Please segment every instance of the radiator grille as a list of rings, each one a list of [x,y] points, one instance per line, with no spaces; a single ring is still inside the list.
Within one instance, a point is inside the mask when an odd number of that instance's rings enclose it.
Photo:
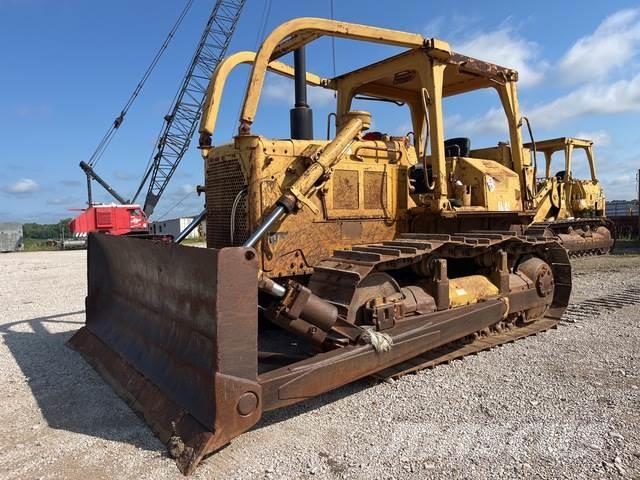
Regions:
[[[242,194],[236,208],[234,238],[232,243],[231,236],[231,214],[234,201],[238,195],[247,185],[237,158],[231,158],[222,160],[217,159],[208,163],[206,185],[207,221],[207,244],[209,248],[220,248],[237,245],[242,245],[248,237],[248,227],[247,194]]]

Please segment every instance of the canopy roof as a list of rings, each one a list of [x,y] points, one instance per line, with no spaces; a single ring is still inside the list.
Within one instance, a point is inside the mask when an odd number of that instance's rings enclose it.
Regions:
[[[591,147],[593,145],[593,141],[585,139],[581,139],[572,137],[558,137],[558,138],[539,141],[535,142],[536,150],[540,152],[553,152],[564,149],[567,145],[573,145],[574,147],[585,148]],[[532,144],[530,143],[523,145],[528,148],[532,148]]]
[[[415,68],[422,64],[418,57],[431,57],[436,58],[448,65],[444,72],[443,95],[448,96],[488,87],[507,81],[517,81],[517,71],[460,54],[437,48],[438,44],[447,44],[437,39],[431,39],[426,42],[428,46],[415,48],[364,67],[352,71],[329,80],[329,86],[334,87],[342,81],[347,81],[360,77],[362,83],[358,91],[364,93],[396,92],[395,98],[406,97],[413,97],[419,92],[422,86]],[[406,67],[411,64],[414,68]]]

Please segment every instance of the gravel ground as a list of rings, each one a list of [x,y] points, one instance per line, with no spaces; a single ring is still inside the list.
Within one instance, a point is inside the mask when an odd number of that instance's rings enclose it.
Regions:
[[[561,325],[558,329],[389,383],[364,380],[296,406],[266,414],[260,424],[201,465],[193,478],[448,478],[640,478],[640,307],[631,306]],[[82,323],[86,283],[84,251],[4,254],[0,256],[0,375],[0,477],[7,479],[66,478],[76,479],[141,478],[181,478],[162,446],[146,426],[76,353],[65,347],[64,343]],[[573,303],[639,286],[640,256],[580,259],[575,264]]]

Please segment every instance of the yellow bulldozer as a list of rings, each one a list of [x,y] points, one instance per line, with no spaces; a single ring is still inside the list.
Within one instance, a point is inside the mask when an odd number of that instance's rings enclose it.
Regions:
[[[528,230],[529,234],[556,236],[571,255],[607,254],[614,244],[615,236],[615,225],[605,217],[605,198],[604,191],[596,175],[593,141],[569,137],[562,137],[524,145],[530,149],[542,153],[545,160],[545,177],[538,183],[535,202],[537,210],[533,223]],[[573,177],[573,158],[576,151],[583,151],[590,170],[590,180],[581,180]],[[563,169],[555,173],[551,172],[552,158],[556,153],[563,155]]]
[[[453,52],[447,42],[417,34],[317,18],[297,18],[280,25],[264,40],[258,52],[239,52],[224,59],[213,74],[200,129],[200,148],[205,162],[207,249],[103,235],[89,236],[86,325],[69,341],[142,416],[165,443],[183,473],[190,474],[202,459],[257,423],[263,412],[299,402],[367,376],[398,376],[555,327],[568,303],[571,289],[571,268],[567,252],[555,237],[525,235],[536,214],[535,174],[529,149],[523,145],[516,89],[517,71]],[[509,143],[473,150],[467,138],[446,139],[442,101],[447,97],[487,89],[496,93],[508,125]],[[323,78],[306,71],[305,44],[326,36],[401,47],[403,52],[333,78]],[[291,139],[267,138],[252,130],[267,71],[294,79],[295,105],[290,113]],[[252,64],[237,135],[226,144],[211,144],[226,79],[237,65]],[[408,136],[368,131],[375,120],[368,112],[351,108],[355,100],[362,97],[407,104],[413,131]],[[306,85],[320,86],[336,93],[336,134],[332,140],[314,138]],[[293,52],[294,67],[278,60]]]

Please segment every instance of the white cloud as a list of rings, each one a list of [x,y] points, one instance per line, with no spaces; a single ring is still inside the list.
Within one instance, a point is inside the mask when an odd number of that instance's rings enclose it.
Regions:
[[[294,93],[293,92],[293,83],[282,78],[268,75],[263,86],[263,96],[268,99],[278,101],[284,101],[290,103],[292,103]]]
[[[22,195],[24,196],[32,194],[40,189],[39,185],[32,179],[25,178],[17,181],[16,182],[5,187],[5,192],[14,195]]]
[[[432,17],[428,22],[423,29],[423,33],[425,37],[430,38],[434,37],[442,39],[446,41],[460,37],[460,35],[468,33],[474,26],[482,22],[482,17],[475,16],[466,10],[465,12],[455,13],[445,16]]]
[[[130,173],[125,172],[121,171],[116,171],[115,170],[114,175],[117,180],[124,181],[128,181],[132,180],[136,178],[136,176]]]
[[[294,81],[280,76],[271,75],[267,76],[263,90],[264,97],[273,101],[284,102],[292,107],[294,104]],[[328,105],[335,102],[333,90],[326,89],[321,87],[316,87],[308,86],[307,90],[308,102],[311,107]]]
[[[413,126],[411,122],[409,121],[405,121],[403,122],[395,123],[395,126],[391,129],[390,130],[392,135],[403,136],[407,134],[409,132],[413,131]]]
[[[308,101],[311,107],[315,105],[320,106],[332,105],[336,102],[334,90],[327,89],[320,87],[308,87]]]
[[[456,128],[462,122],[463,118],[461,114],[453,114],[451,115],[445,116],[444,121],[444,125],[445,131]]]
[[[423,30],[424,34],[427,38],[438,37],[440,36],[442,31],[445,24],[446,18],[443,16],[439,16],[431,19],[425,26]]]
[[[625,186],[631,184],[633,181],[635,184],[635,179],[632,175],[628,174],[623,174],[614,177],[606,182],[609,184],[613,186]]]
[[[519,37],[511,26],[505,25],[494,31],[483,33],[452,46],[456,52],[514,69],[519,72],[519,84],[526,87],[537,84],[541,81],[548,66],[546,62],[538,61],[539,44]]]
[[[599,176],[600,181],[602,182],[607,200],[633,199],[636,198],[637,193],[636,186],[636,179],[634,175],[628,174],[609,175],[605,174]],[[604,170],[600,166],[599,171]]]
[[[182,184],[184,185],[180,186],[178,192],[175,192],[179,195],[187,195],[192,193],[195,194],[196,192],[196,186],[192,184]]]
[[[586,85],[549,103],[530,109],[528,115],[535,127],[544,128],[550,128],[580,116],[591,114],[607,114],[640,111],[640,73],[629,80],[622,80],[609,84],[602,84]]]
[[[197,195],[196,189],[196,185],[192,184],[184,184],[172,190],[167,192],[156,207],[152,216],[152,220],[157,221],[160,219],[176,218],[182,216],[192,216],[201,211],[204,200],[204,197]]]
[[[67,187],[76,187],[82,185],[83,183],[82,181],[73,179],[67,179],[59,181],[61,184]]]
[[[534,129],[549,129],[557,126],[579,117],[587,115],[610,114],[640,111],[640,73],[629,80],[622,80],[609,84],[596,84],[583,86],[548,103],[529,108],[522,108],[522,114],[528,116]],[[459,131],[469,133],[501,133],[506,131],[504,115],[500,108],[495,108],[488,111],[484,116],[467,120],[456,125]],[[606,132],[583,133],[587,135],[599,136],[601,141],[609,141]]]
[[[71,197],[58,197],[51,199],[47,200],[46,204],[53,205],[67,205],[74,204],[78,203],[78,202],[77,198]]]
[[[180,198],[177,193],[165,195],[154,211],[152,218],[154,221],[163,220],[185,216],[195,216],[202,210],[204,201],[202,197],[192,196],[184,196]]]
[[[626,65],[638,52],[638,46],[640,46],[640,8],[618,11],[605,19],[592,34],[581,38],[564,54],[559,63],[559,72],[567,82],[577,82],[603,78],[612,70]]]
[[[578,132],[575,136],[576,138],[592,140],[596,147],[608,146],[611,142],[611,138],[608,132],[603,130],[593,131],[594,132],[582,131]]]
[[[25,119],[41,119],[46,117],[51,114],[51,107],[47,104],[38,104],[34,105],[30,104],[22,104],[15,107],[15,113],[17,117]]]
[[[505,136],[505,142],[508,138],[508,126],[506,117],[503,109],[498,107],[489,109],[481,118],[475,118],[455,123],[454,127],[456,132],[459,132],[460,135],[470,135],[474,134],[489,135],[501,134]]]

